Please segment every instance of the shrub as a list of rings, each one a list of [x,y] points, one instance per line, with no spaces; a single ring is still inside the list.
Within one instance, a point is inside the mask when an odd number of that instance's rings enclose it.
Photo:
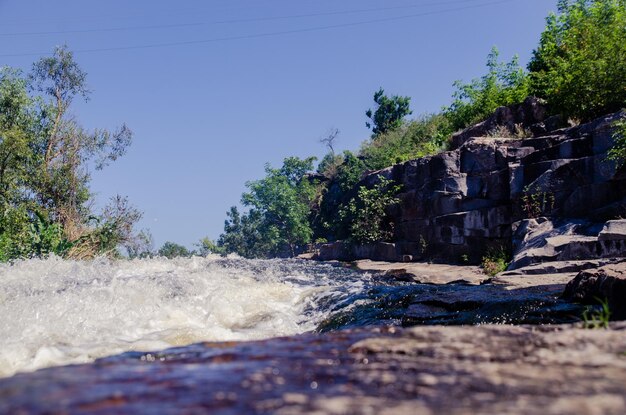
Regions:
[[[558,14],[549,15],[538,47],[535,51],[529,65],[532,92],[538,96],[547,99],[552,111],[583,121],[611,112],[615,112],[624,106],[626,98],[626,0],[560,0],[558,4]]]
[[[392,181],[379,176],[379,181],[372,189],[362,186],[358,189],[357,197],[351,199],[347,206],[340,211],[340,216],[350,224],[351,235],[350,239],[359,243],[370,243],[388,240],[393,236],[393,228],[391,223],[386,220],[386,212],[387,208],[400,201],[395,196],[400,189],[400,186],[392,184]]]
[[[495,46],[488,56],[487,61],[488,73],[480,78],[472,80],[469,84],[463,84],[461,80],[455,82],[456,91],[453,95],[453,103],[448,107],[444,108],[444,112],[450,121],[453,129],[458,130],[483,120],[493,113],[496,108],[521,102],[529,95],[529,81],[526,73],[519,65],[517,55],[508,63],[502,63],[498,61],[499,53]]]
[[[435,154],[445,149],[448,136],[452,132],[447,118],[440,114],[424,115],[417,119],[406,123],[396,129],[380,135],[364,143],[361,148],[360,155],[369,169],[376,170],[413,159]]]
[[[613,136],[615,143],[613,147],[609,152],[608,157],[611,160],[616,160],[621,167],[626,159],[626,118],[622,118],[614,123],[615,130]]]
[[[505,271],[508,266],[509,262],[509,255],[503,247],[488,250],[487,254],[482,258],[482,262],[483,272],[488,275],[492,277],[501,272]]]

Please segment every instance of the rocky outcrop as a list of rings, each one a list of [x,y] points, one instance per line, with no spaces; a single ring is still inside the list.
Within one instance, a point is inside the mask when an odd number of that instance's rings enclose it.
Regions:
[[[386,329],[374,328],[317,335],[313,334],[245,343],[204,343],[153,353],[134,352],[99,360],[92,364],[52,368],[0,380],[0,414],[104,413],[329,414],[587,414],[622,414],[626,412],[626,327],[622,323],[607,330],[585,330],[568,326],[518,327],[502,325],[470,327],[419,327],[408,329]]]
[[[516,257],[513,268],[543,261],[561,261],[626,256],[626,224],[613,220],[626,216],[626,169],[607,159],[608,150],[614,145],[612,123],[626,114],[616,113],[579,126],[561,129],[558,122],[546,118],[543,106],[536,100],[530,99],[519,105],[500,109],[489,120],[454,136],[454,150],[406,162],[368,175],[358,185],[373,186],[381,176],[401,184],[400,203],[388,212],[394,224],[394,253],[388,244],[384,246],[384,256],[377,250],[371,257],[352,255],[352,259],[359,258],[418,261],[424,259],[452,262],[478,262],[490,248],[512,250]],[[483,137],[497,126],[519,126],[535,132],[530,138]],[[351,256],[348,249],[344,258]]]
[[[622,261],[618,263],[603,266],[596,269],[581,271],[573,280],[568,283],[563,294],[564,300],[579,302],[585,304],[597,304],[601,301],[606,301],[609,307],[611,314],[611,318],[621,320],[626,319],[626,261]]]
[[[534,97],[528,97],[523,103],[506,107],[500,107],[496,109],[495,113],[486,120],[457,133],[452,136],[452,149],[457,149],[469,140],[475,137],[481,137],[493,134],[495,130],[507,131],[511,134],[514,134],[525,131],[531,131],[536,134],[542,133],[567,126],[567,124],[560,116],[552,117],[548,117],[545,101]]]

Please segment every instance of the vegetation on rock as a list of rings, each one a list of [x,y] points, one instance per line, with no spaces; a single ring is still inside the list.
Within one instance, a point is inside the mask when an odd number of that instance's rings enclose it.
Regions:
[[[558,14],[551,14],[547,19],[547,24],[537,48],[529,65],[531,81],[531,91],[536,95],[547,99],[553,112],[584,121],[611,112],[617,111],[626,105],[626,0],[558,0]]]
[[[493,113],[496,108],[522,102],[529,94],[529,84],[527,74],[519,64],[517,55],[509,63],[502,63],[498,61],[499,55],[498,49],[494,46],[487,58],[487,74],[466,84],[459,80],[454,83],[456,90],[453,95],[453,103],[444,109],[444,113],[452,126],[453,130],[458,130],[481,121]]]

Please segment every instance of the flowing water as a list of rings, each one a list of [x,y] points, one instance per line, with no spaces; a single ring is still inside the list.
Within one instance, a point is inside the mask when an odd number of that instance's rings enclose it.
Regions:
[[[101,259],[90,262],[75,262],[52,257],[45,260],[28,260],[0,266],[0,377],[50,366],[93,361],[98,358],[130,351],[158,350],[204,341],[250,340],[297,334],[315,330],[324,331],[369,325],[472,324],[484,322],[531,323],[570,321],[576,310],[556,300],[515,294],[516,303],[511,301],[512,296],[490,286],[472,287],[461,285],[431,286],[392,281],[383,276],[366,274],[322,263],[296,260],[248,260],[237,258],[150,259],[114,261]]]
[[[124,261],[97,260],[92,262],[76,262],[52,258],[44,260],[28,260],[0,267],[0,376],[61,364],[88,362],[100,357],[133,350],[155,350],[202,341],[248,340],[295,334],[312,330],[330,313],[330,306],[353,292],[360,291],[370,277],[332,266],[301,261],[276,260],[270,261],[196,257],[189,259],[151,259]]]

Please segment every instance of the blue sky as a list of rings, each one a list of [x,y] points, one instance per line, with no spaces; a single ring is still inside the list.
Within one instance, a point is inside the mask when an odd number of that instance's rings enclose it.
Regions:
[[[324,156],[324,147],[317,141],[331,128],[339,128],[338,150],[357,150],[361,142],[369,137],[364,112],[372,106],[372,94],[381,86],[387,93],[410,96],[413,115],[436,111],[449,102],[455,79],[469,80],[482,75],[487,55],[494,44],[507,62],[516,53],[524,65],[537,45],[547,12],[556,9],[556,0],[239,0],[204,1],[110,0],[103,2],[78,0],[0,0],[0,64],[29,69],[32,62],[58,45],[67,44],[87,74],[92,100],[73,109],[86,128],[113,128],[125,121],[134,132],[134,141],[126,156],[99,173],[94,171],[92,186],[100,205],[115,194],[127,195],[133,204],[145,213],[140,227],[151,229],[157,247],[168,240],[191,246],[202,237],[216,238],[220,234],[228,207],[238,203],[246,181],[261,178],[266,161],[277,167],[286,156]]]

